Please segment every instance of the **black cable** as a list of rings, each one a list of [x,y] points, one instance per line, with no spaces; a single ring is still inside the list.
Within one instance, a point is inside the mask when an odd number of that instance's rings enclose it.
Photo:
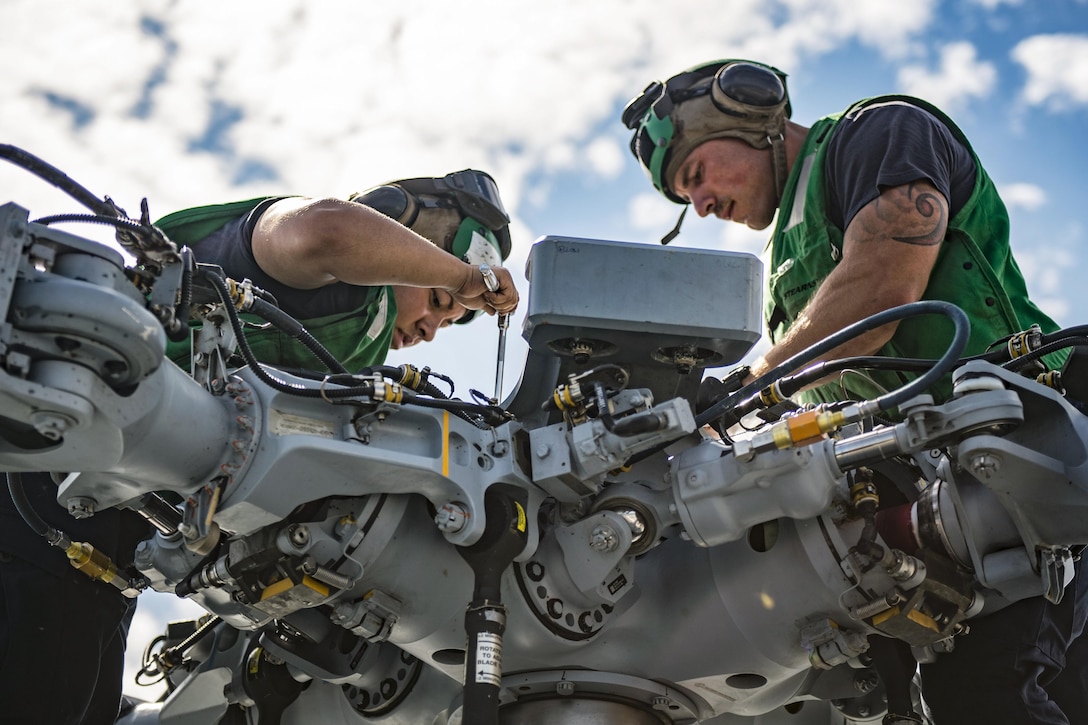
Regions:
[[[924,372],[932,367],[936,360],[930,359],[872,356],[857,356],[820,362],[806,368],[791,376],[785,376],[779,380],[778,387],[783,397],[788,397],[801,390],[805,387],[837,372],[856,369],[868,369],[913,372]]]
[[[23,487],[21,473],[15,472],[7,472],[7,484],[10,495],[17,511],[30,528],[37,534],[48,539],[57,534],[57,530],[44,521],[34,509],[27,496]]]
[[[853,324],[790,357],[754,381],[710,407],[696,417],[696,426],[700,427],[732,413],[738,421],[747,411],[735,416],[738,401],[743,401],[790,372],[834,349],[862,334],[907,317],[936,313],[943,314],[951,319],[955,326],[954,336],[945,352],[926,373],[898,389],[883,395],[871,402],[881,410],[887,410],[922,392],[959,363],[959,358],[969,339],[970,323],[965,313],[958,307],[948,302],[928,300],[908,304],[878,313]]]
[[[32,154],[9,144],[0,144],[0,157],[12,162],[60,189],[95,213],[104,216],[122,216],[121,212],[109,199],[103,200],[98,198],[58,169]]]
[[[182,270],[179,293],[179,300],[175,308],[173,321],[175,324],[166,328],[166,333],[169,339],[174,342],[180,342],[188,337],[190,333],[187,323],[191,310],[193,295],[193,276],[195,268],[195,259],[190,248],[184,245],[179,251],[182,265]]]
[[[286,313],[278,307],[256,296],[251,307],[252,312],[271,323],[278,329],[304,345],[331,371],[335,373],[348,373],[347,368],[296,319]]]
[[[144,227],[140,223],[128,218],[115,216],[84,214],[57,214],[32,220],[32,223],[48,226],[57,223],[70,222],[95,223],[135,232],[143,231]]]
[[[1004,365],[1005,368],[1015,372],[1045,355],[1065,348],[1088,344],[1088,336],[1067,336],[1044,344],[1032,351],[1014,359]]]
[[[231,295],[224,278],[206,269],[203,274],[211,283],[219,295],[235,335],[239,349],[246,364],[262,382],[277,391],[301,397],[334,400],[373,396],[374,382],[366,381],[360,385],[340,388],[323,388],[317,389],[287,382],[271,375],[255,356],[244,333],[244,326],[231,300]],[[470,412],[479,416],[488,425],[497,425],[506,421],[506,413],[496,406],[484,406],[452,400],[434,400],[418,397],[413,391],[404,390],[401,402],[446,410],[459,415]],[[479,426],[478,422],[465,418],[472,424]]]

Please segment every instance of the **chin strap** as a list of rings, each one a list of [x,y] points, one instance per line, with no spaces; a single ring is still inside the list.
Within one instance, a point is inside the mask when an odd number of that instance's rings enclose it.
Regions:
[[[690,205],[684,205],[680,215],[673,229],[660,240],[661,245],[666,245],[679,235],[682,222]]]

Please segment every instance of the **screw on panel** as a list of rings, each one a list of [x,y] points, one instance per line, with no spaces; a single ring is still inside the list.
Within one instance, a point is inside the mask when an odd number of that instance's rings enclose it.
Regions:
[[[556,693],[562,696],[569,696],[574,694],[575,690],[575,684],[572,682],[563,680],[556,683]]]

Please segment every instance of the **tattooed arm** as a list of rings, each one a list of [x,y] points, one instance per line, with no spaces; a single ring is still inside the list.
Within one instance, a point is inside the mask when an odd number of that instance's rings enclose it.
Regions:
[[[876,313],[921,299],[944,237],[949,216],[948,201],[929,181],[918,181],[886,189],[857,213],[845,230],[842,260],[824,281],[785,337],[753,366],[753,376],[757,376],[811,345],[855,322]],[[881,348],[893,335],[897,325],[893,323],[859,336],[826,355],[823,359],[872,354]]]

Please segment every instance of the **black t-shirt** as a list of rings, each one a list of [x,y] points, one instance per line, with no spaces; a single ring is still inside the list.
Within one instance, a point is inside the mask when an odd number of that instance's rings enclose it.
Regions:
[[[367,287],[338,282],[313,289],[302,290],[280,283],[260,269],[253,256],[252,247],[253,231],[261,215],[274,203],[285,197],[275,197],[262,202],[247,215],[230,222],[198,242],[189,245],[197,261],[221,266],[227,276],[238,281],[248,278],[255,284],[275,296],[280,308],[296,319],[305,320],[349,312],[365,304],[367,300]]]
[[[869,106],[848,115],[838,124],[829,140],[825,168],[827,191],[828,216],[835,226],[844,231],[860,209],[879,196],[882,190],[922,179],[928,179],[949,201],[950,217],[955,215],[969,199],[975,183],[976,166],[970,150],[956,138],[946,125],[926,110],[899,100]]]

